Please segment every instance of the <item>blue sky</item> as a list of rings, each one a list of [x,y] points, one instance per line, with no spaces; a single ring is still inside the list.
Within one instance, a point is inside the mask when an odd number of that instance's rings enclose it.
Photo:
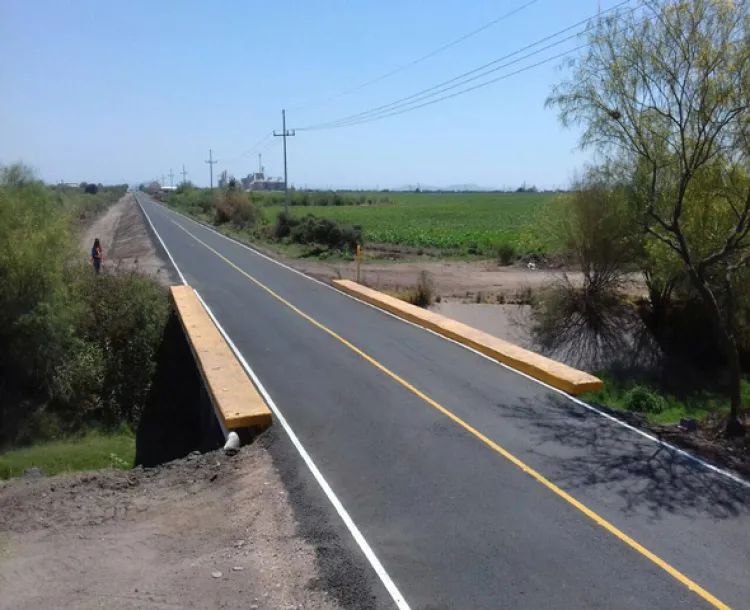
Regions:
[[[257,154],[245,152],[271,130],[280,128],[282,106],[288,108],[288,127],[301,127],[343,117],[399,99],[493,60],[596,13],[597,0],[543,0],[446,51],[353,94],[315,104],[416,59],[522,5],[529,0],[319,0],[231,1],[163,0],[4,0],[0,6],[0,164],[23,160],[48,181],[140,182],[186,167],[190,181],[208,184],[208,149],[219,161],[214,171],[226,170],[239,177],[257,168]],[[437,186],[472,183],[489,187],[517,186],[524,182],[542,187],[565,186],[586,158],[576,150],[577,133],[561,129],[554,111],[543,107],[552,86],[564,76],[559,60],[476,91],[405,114],[349,128],[304,132],[289,140],[289,174],[292,184],[319,187],[394,187],[418,183]],[[283,174],[280,139],[270,139],[262,160],[268,174]],[[530,63],[575,45],[573,41],[525,62]],[[617,0],[601,0],[603,10]]]

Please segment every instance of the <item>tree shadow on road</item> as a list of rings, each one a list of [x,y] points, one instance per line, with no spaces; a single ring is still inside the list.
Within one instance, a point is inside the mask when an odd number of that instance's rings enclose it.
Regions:
[[[750,489],[711,471],[669,448],[654,442],[559,395],[550,394],[544,402],[525,399],[515,405],[500,405],[499,417],[510,418],[531,436],[534,446],[533,453],[544,458],[550,465],[544,470],[551,480],[567,491],[604,489],[621,497],[624,502],[624,512],[644,514],[655,520],[666,514],[682,515],[690,517],[707,516],[718,520],[750,515]]]

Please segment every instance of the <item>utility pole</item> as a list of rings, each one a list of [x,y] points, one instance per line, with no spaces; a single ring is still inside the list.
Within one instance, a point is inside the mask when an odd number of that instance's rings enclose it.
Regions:
[[[258,153],[259,167],[258,165],[259,173],[262,173],[262,153]]]
[[[212,154],[212,150],[210,150],[209,153],[209,160],[204,161],[209,164],[210,170],[210,188],[213,189],[213,165],[217,163],[218,161],[213,159]]]
[[[165,176],[163,173],[161,176],[161,185],[164,186],[165,186],[166,179],[165,181]]]
[[[168,174],[170,178],[170,186],[173,187],[174,187],[174,183],[173,178],[174,180],[174,174],[172,169],[170,167],[170,173]]]
[[[280,133],[274,130],[273,135],[276,137],[282,137],[283,139],[284,174],[285,202],[285,212],[288,213],[288,189],[287,166],[287,145],[286,140],[288,136],[295,136],[295,130],[286,130],[285,110],[282,110],[282,132]]]
[[[185,169],[185,165],[183,163],[182,167],[182,171],[181,173],[183,177],[183,183],[184,185],[187,181],[186,179],[187,173]]]

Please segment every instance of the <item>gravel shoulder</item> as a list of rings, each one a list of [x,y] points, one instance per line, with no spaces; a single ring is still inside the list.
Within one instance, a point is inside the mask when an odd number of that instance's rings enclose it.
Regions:
[[[314,546],[301,537],[286,490],[267,450],[258,442],[229,457],[221,451],[189,456],[158,468],[128,472],[106,471],[48,478],[23,478],[0,486],[0,586],[3,608],[44,610],[62,608],[277,608],[333,609],[341,606],[321,587]]]

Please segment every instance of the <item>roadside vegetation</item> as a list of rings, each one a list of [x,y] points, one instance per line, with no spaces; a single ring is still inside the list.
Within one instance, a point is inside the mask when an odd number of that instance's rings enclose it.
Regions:
[[[289,206],[294,207],[331,207],[385,205],[392,203],[392,199],[389,195],[381,193],[346,193],[335,191],[300,191],[292,190],[289,194]],[[185,210],[210,207],[214,195],[210,189],[195,188],[191,183],[183,183],[178,188],[176,192],[168,196],[168,203],[173,206]],[[283,207],[285,198],[283,192],[273,191],[250,191],[251,199],[255,207]],[[240,184],[235,181],[230,181],[226,188],[215,190],[239,191],[243,190]]]
[[[441,301],[441,297],[437,293],[437,289],[434,277],[430,272],[423,270],[419,273],[416,283],[410,288],[403,288],[383,291],[392,296],[418,307],[427,308]]]
[[[285,254],[293,256],[324,256],[337,247],[326,244],[315,244],[297,234],[297,239],[289,239],[292,233],[278,228],[298,223],[308,227],[312,221],[323,226],[333,225],[344,228],[355,228],[360,234],[359,243],[365,246],[394,245],[411,249],[418,254],[427,251],[443,257],[463,256],[496,259],[503,265],[511,264],[520,257],[531,253],[554,254],[561,250],[554,235],[539,225],[549,210],[558,206],[562,195],[554,193],[410,193],[390,192],[387,196],[380,193],[290,192],[290,208],[288,216],[283,210],[283,193],[248,192],[240,195],[248,204],[241,204],[241,210],[253,206],[253,222],[235,222],[224,213],[217,214],[230,192],[242,192],[236,185],[223,189],[199,189],[188,184],[180,187],[177,192],[163,197],[165,203],[200,220],[232,230],[242,229],[248,239],[279,244],[302,244],[310,247],[284,250]],[[321,231],[311,231],[310,236],[319,235]]]
[[[278,210],[270,217],[263,215],[263,202],[270,203],[272,194],[242,191],[236,183],[231,182],[227,188],[210,190],[194,188],[190,185],[182,185],[177,192],[166,197],[165,202],[169,205],[217,228],[228,234],[247,239],[284,246],[299,246],[298,254],[302,256],[323,256],[338,254],[351,257],[358,244],[362,244],[362,230],[359,226],[347,224],[309,214],[293,214]],[[331,193],[332,196],[340,197],[339,193]]]
[[[605,362],[610,375],[605,390],[594,397],[610,406],[644,412],[654,421],[720,416],[727,437],[745,436],[750,364],[750,94],[750,4],[745,0],[729,3],[706,0],[646,1],[641,12],[624,9],[620,14],[600,20],[589,32],[589,46],[573,64],[572,77],[555,89],[547,103],[559,110],[562,123],[582,127],[581,146],[595,150],[600,163],[586,169],[550,225],[585,277],[581,287],[564,280],[537,297],[534,308],[535,331],[540,342],[551,350],[565,349],[591,362]],[[647,298],[634,300],[623,295],[628,273],[636,271],[645,279]]]
[[[28,469],[37,468],[47,477],[72,472],[104,469],[106,468],[127,470],[132,467],[135,456],[135,435],[128,427],[124,426],[120,430],[106,434],[99,432],[90,432],[63,440],[56,440],[10,450],[0,454],[0,479],[8,479],[20,476]]]
[[[155,355],[168,314],[168,300],[164,289],[150,279],[135,274],[94,276],[76,237],[81,225],[119,199],[127,187],[99,187],[92,189],[66,189],[46,186],[21,164],[0,169],[0,300],[0,452],[48,441],[62,441],[96,431],[99,445],[111,433],[116,450],[110,452],[127,460],[130,453],[120,451],[122,425],[136,428],[155,369]]]

